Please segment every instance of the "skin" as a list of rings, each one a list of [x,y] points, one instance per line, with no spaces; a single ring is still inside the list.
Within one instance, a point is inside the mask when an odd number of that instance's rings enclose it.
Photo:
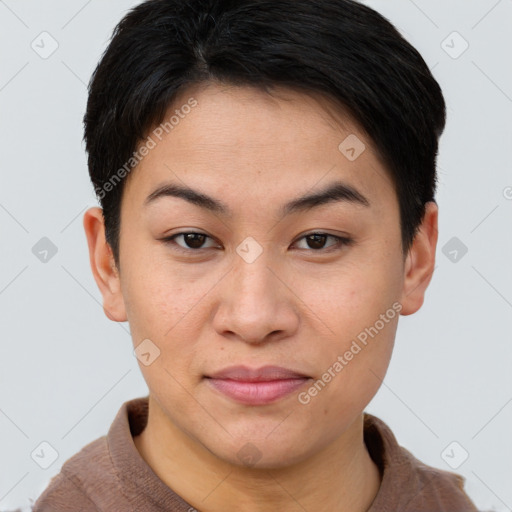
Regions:
[[[405,316],[420,309],[435,266],[438,209],[434,202],[428,203],[423,223],[406,258],[402,255],[398,201],[391,179],[364,132],[325,98],[280,88],[272,95],[250,87],[210,84],[189,89],[177,99],[170,112],[194,96],[199,105],[159,142],[128,177],[121,207],[120,264],[117,268],[106,240],[101,208],[93,207],[83,215],[93,274],[103,296],[104,312],[112,321],[129,321],[134,346],[149,338],[161,351],[149,367],[138,362],[150,392],[148,426],[133,442],[158,477],[194,507],[205,512],[258,511],[367,511],[378,492],[381,477],[363,442],[363,410],[380,387],[390,362],[399,315],[395,316],[306,406],[297,401],[298,392],[308,390],[349,348],[353,340],[398,301]],[[205,376],[236,363],[254,368],[273,363],[312,376],[298,391],[270,404],[253,406],[237,403],[210,387]],[[370,207],[344,201],[332,202],[278,219],[279,206],[299,196],[317,190],[337,179],[352,185],[370,201]],[[184,184],[225,202],[234,213],[228,218],[174,197],[163,197],[144,207],[145,198],[162,182]],[[367,149],[352,162],[337,147],[351,133],[365,143]],[[264,252],[250,264],[235,251],[246,237],[253,237]],[[316,246],[304,236],[313,232],[352,237],[354,244],[336,247],[336,239],[324,238]],[[181,232],[199,232],[211,237],[191,247],[182,236],[167,244],[160,239]],[[257,447],[258,455],[251,464],[244,464],[236,454],[249,443]]]

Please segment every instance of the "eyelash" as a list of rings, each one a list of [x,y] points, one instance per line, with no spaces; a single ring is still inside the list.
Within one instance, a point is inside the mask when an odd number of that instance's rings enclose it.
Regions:
[[[318,232],[311,232],[299,238],[297,241],[313,236],[324,236],[328,238],[332,238],[336,240],[336,243],[326,248],[316,249],[299,249],[302,250],[306,250],[318,253],[322,252],[327,253],[353,245],[354,239],[348,237],[344,237],[328,234],[330,233]],[[209,239],[213,239],[209,236],[201,232],[188,231],[177,233],[169,237],[163,238],[160,240],[163,242],[170,245],[172,244],[177,251],[190,254],[191,253],[199,253],[210,248],[201,248],[197,249],[189,248],[185,248],[179,245],[175,242],[175,238],[181,236],[190,234],[193,235],[201,235]]]

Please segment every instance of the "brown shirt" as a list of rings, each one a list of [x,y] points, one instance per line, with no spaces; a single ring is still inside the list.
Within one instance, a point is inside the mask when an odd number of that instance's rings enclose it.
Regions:
[[[54,477],[34,505],[33,512],[130,512],[192,512],[196,510],[161,481],[140,455],[132,438],[143,430],[147,422],[148,396],[127,401],[123,404],[106,435],[90,443],[64,463],[59,474]],[[380,489],[368,512],[479,512],[463,490],[464,478],[457,474],[428,466],[419,461],[408,451],[399,445],[390,429],[383,421],[365,412],[364,421],[364,439],[371,456],[380,469],[382,478]]]

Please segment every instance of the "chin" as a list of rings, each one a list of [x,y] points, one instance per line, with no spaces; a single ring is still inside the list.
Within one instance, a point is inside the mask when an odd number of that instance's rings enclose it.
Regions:
[[[309,457],[314,450],[314,447],[307,445],[299,440],[294,439],[288,436],[271,440],[260,435],[260,437],[252,440],[250,436],[239,437],[238,439],[232,439],[228,446],[221,446],[217,445],[209,449],[217,458],[221,459],[230,464],[242,468],[267,470],[285,468],[301,462]]]

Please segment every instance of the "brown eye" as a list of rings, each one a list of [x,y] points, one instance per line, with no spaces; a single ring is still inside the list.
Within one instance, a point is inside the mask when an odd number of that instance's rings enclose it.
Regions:
[[[343,237],[332,235],[325,233],[318,232],[316,233],[311,233],[302,237],[299,241],[305,240],[308,247],[301,247],[301,249],[312,249],[319,252],[323,250],[327,250],[339,248],[353,244],[353,240],[347,237]],[[328,239],[334,240],[334,243],[332,243],[326,247],[325,244]]]
[[[176,250],[189,253],[198,252],[210,248],[218,248],[214,240],[209,236],[203,233],[197,232],[182,232],[162,239],[162,241],[172,246]],[[342,237],[320,232],[316,232],[305,235],[298,240],[301,241],[306,241],[306,247],[299,247],[300,249],[311,250],[314,252],[328,252],[340,249],[353,244],[353,239],[346,237]],[[214,245],[206,246],[204,245],[209,239]],[[334,242],[327,245],[325,245],[330,238]]]
[[[325,244],[326,240],[328,237],[328,235],[320,234],[312,234],[314,235],[309,235],[306,237],[307,241],[309,247],[313,249],[322,249]]]
[[[162,239],[166,243],[175,245],[179,250],[188,251],[197,251],[209,248],[203,245],[209,239],[213,241],[209,236],[202,233],[196,232],[181,232],[169,237]],[[180,238],[182,241],[181,243],[177,242]]]
[[[201,247],[204,242],[206,238],[206,236],[202,234],[198,233],[187,233],[183,235],[183,239],[185,243],[186,243],[188,247],[195,249],[201,248]]]

